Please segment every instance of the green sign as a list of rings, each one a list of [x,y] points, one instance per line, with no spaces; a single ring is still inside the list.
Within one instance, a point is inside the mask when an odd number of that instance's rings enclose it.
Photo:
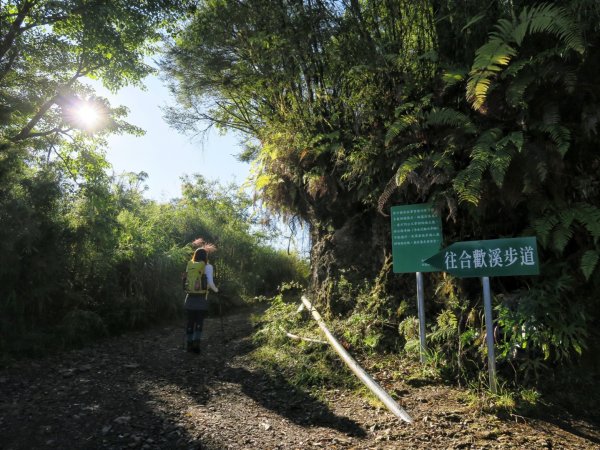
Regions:
[[[439,269],[458,277],[482,277],[528,275],[539,275],[539,267],[536,237],[525,237],[523,238],[516,238],[489,240],[459,242],[453,244],[427,259],[426,262]]]
[[[393,267],[394,273],[436,272],[440,270],[423,261],[440,250],[442,239],[442,231],[441,220],[429,204],[416,204],[414,205],[395,206],[391,208],[391,220]]]

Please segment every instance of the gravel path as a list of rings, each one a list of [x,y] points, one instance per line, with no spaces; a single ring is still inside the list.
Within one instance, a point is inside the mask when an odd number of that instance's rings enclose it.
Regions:
[[[600,449],[600,433],[597,427],[583,423],[564,422],[560,427],[544,421],[516,418],[505,420],[475,412],[461,401],[460,391],[442,386],[395,380],[385,371],[372,374],[385,388],[399,397],[399,402],[416,421],[411,426],[353,393],[339,390],[324,391],[321,400],[289,384],[281,377],[273,377],[256,366],[251,357],[252,343],[247,311],[225,317],[225,336],[217,318],[206,322],[206,339],[201,356],[182,352],[183,330],[176,324],[106,340],[88,348],[55,355],[37,361],[22,361],[0,372],[0,448],[5,449],[275,449],[367,449],[530,448]]]

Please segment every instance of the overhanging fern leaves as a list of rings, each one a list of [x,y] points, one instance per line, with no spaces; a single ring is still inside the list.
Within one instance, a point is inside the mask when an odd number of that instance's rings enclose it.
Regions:
[[[600,208],[587,203],[578,203],[570,207],[555,211],[550,212],[532,222],[532,227],[542,246],[554,248],[559,254],[562,253],[574,234],[577,226],[583,226],[595,243],[600,237]]]
[[[560,125],[555,124],[553,125],[540,125],[538,128],[539,130],[548,134],[553,142],[556,144],[556,148],[563,157],[569,149],[570,145],[570,140],[571,134],[569,130],[565,127]]]
[[[597,265],[600,258],[599,252],[595,250],[587,250],[582,256],[580,266],[583,273],[587,281],[594,271]]]
[[[515,154],[523,150],[525,143],[525,138],[522,131],[512,132],[503,137],[500,128],[494,128],[484,132],[478,139],[471,152],[471,161],[468,167],[458,173],[454,181],[453,185],[458,194],[460,201],[478,204],[481,193],[481,183],[485,170],[489,172],[496,185],[501,188],[504,182],[505,175]]]
[[[440,109],[434,109],[427,115],[426,122],[426,126],[446,126],[462,130],[464,133],[471,134],[475,133],[476,129],[470,119],[464,114],[455,110],[447,108],[442,108]]]
[[[396,186],[400,187],[404,184],[410,174],[420,167],[423,161],[424,157],[421,155],[414,155],[405,160],[399,168],[395,176],[396,180]]]
[[[576,24],[565,9],[549,4],[542,4],[531,8],[525,7],[519,16],[511,21],[503,19],[498,22],[487,43],[480,47],[477,51],[467,84],[467,99],[475,110],[482,111],[493,79],[505,68],[518,53],[518,49],[528,34],[543,33],[551,34],[561,41],[566,50],[572,50],[580,54],[584,52],[583,38]]]
[[[403,115],[396,120],[388,129],[385,139],[385,145],[389,145],[393,139],[394,139],[404,131],[408,130],[413,126],[418,124],[418,119],[413,115]]]

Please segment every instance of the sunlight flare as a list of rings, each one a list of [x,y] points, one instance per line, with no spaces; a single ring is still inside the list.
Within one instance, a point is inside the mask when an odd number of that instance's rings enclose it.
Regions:
[[[103,126],[106,121],[106,111],[102,104],[96,101],[88,99],[86,100],[76,98],[69,101],[65,110],[65,117],[71,124],[78,128],[91,132],[95,131],[103,127]]]

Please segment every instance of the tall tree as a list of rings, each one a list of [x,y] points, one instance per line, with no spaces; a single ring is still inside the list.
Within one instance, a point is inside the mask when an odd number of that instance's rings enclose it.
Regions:
[[[116,90],[127,84],[137,84],[153,70],[144,60],[155,50],[163,35],[174,29],[176,21],[186,13],[190,2],[183,0],[155,0],[138,4],[126,1],[82,0],[46,1],[36,0],[3,1],[0,6],[0,140],[17,144],[30,150],[39,149],[50,152],[59,148],[65,137],[83,139],[91,131],[79,116],[79,109],[88,100],[103,121],[98,127],[107,132],[140,131],[121,121],[126,112],[124,108],[111,109],[106,100],[96,98],[93,91],[79,81],[86,77],[98,79],[111,90]]]
[[[236,1],[203,1],[189,27],[171,50],[163,67],[174,81],[173,88],[181,107],[169,113],[172,124],[185,129],[214,125],[239,130],[249,135],[251,142],[244,157],[255,162],[257,170],[256,186],[266,204],[281,212],[299,216],[310,224],[313,244],[313,283],[318,292],[323,294],[335,284],[340,270],[354,266],[357,276],[373,277],[385,259],[386,220],[377,216],[373,202],[382,188],[382,181],[392,175],[388,154],[383,146],[384,124],[397,101],[412,97],[417,80],[427,79],[434,69],[430,60],[417,58],[433,48],[436,41],[431,8],[427,2],[371,2],[283,1],[275,3],[258,0]],[[362,253],[361,248],[377,248],[375,252]]]

